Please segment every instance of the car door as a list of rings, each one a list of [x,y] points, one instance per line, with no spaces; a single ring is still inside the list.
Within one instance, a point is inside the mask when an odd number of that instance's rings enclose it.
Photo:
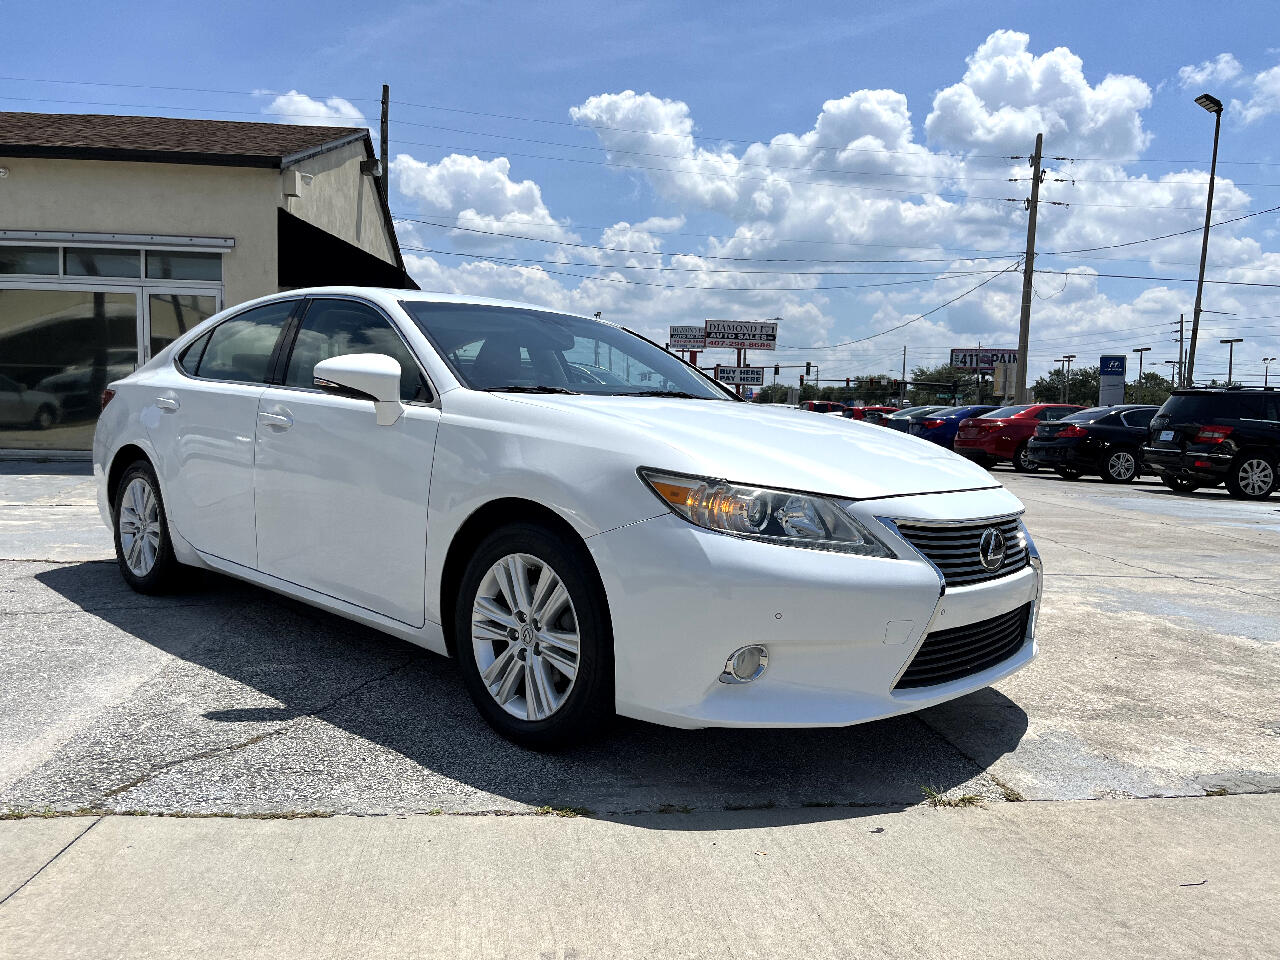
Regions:
[[[304,311],[287,357],[282,354],[283,382],[262,392],[257,413],[255,470],[258,568],[268,574],[417,627],[425,623],[425,572],[428,490],[439,416],[430,387],[415,358],[390,319],[370,303],[348,298],[313,298]],[[391,426],[378,426],[372,400],[320,390],[314,386],[313,366],[328,357],[360,353],[387,354],[401,363],[403,415]]]
[[[154,398],[141,416],[158,456],[167,512],[178,533],[201,552],[250,568],[256,564],[253,474],[254,440],[259,398],[264,390],[286,325],[301,298],[266,303],[231,316],[181,352],[176,365],[156,378]]]

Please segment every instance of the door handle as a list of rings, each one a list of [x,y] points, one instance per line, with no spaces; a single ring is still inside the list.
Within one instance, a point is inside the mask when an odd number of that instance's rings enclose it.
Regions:
[[[179,401],[175,399],[166,397],[156,397],[154,403],[158,408],[167,412],[175,412],[179,409],[180,405]]]
[[[275,413],[259,412],[257,416],[259,424],[274,428],[278,430],[285,430],[291,427],[294,422],[292,417],[286,413]]]

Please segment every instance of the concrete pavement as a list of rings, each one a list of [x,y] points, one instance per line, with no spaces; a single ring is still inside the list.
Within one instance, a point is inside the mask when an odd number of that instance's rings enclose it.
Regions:
[[[0,936],[6,958],[224,958],[474,957],[485,958],[900,958],[980,956],[1002,958],[1274,958],[1280,941],[1279,796],[1270,795],[1169,800],[993,804],[980,808],[870,812],[772,811],[642,815],[613,821],[547,816],[435,816],[270,820],[110,817],[0,823],[0,862],[25,862],[24,871],[5,870]],[[20,874],[52,858],[14,893]]]

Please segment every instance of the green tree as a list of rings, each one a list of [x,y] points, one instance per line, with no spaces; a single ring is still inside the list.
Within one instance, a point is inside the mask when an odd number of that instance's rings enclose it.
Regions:
[[[753,402],[760,403],[781,403],[786,401],[788,388],[782,384],[770,384],[759,389],[753,399]]]
[[[908,401],[910,405],[915,405],[964,403],[966,399],[976,397],[977,378],[972,374],[946,364],[933,367],[918,366],[911,370],[911,380],[915,385],[909,388]],[[953,398],[950,385],[954,382],[958,384],[960,393],[959,398]],[[940,384],[944,386],[934,386],[930,384]]]
[[[1163,403],[1170,395],[1173,389],[1173,384],[1171,380],[1153,371],[1145,371],[1138,381],[1127,386],[1128,402],[1158,405]]]
[[[1097,404],[1099,396],[1099,369],[1097,365],[1072,370],[1067,398],[1064,402],[1086,406],[1093,406]],[[1051,370],[1049,374],[1036,380],[1031,389],[1032,399],[1037,402],[1054,403],[1063,402],[1063,391],[1065,376],[1062,368]]]

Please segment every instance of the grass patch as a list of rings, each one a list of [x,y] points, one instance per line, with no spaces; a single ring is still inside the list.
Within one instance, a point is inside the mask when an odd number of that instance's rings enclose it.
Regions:
[[[581,816],[585,816],[590,814],[590,810],[584,807],[560,807],[544,806],[536,809],[535,814],[542,816],[553,816],[565,818],[575,818]]]
[[[928,804],[936,809],[945,807],[958,808],[979,807],[983,806],[982,798],[972,794],[963,794],[956,797],[949,797],[936,787],[926,785],[921,788]]]
[[[1216,787],[1205,789],[1205,796],[1225,796],[1229,794],[1228,788],[1219,786],[1221,787]]]
[[[678,805],[674,804],[661,804],[657,809],[657,813],[662,814],[673,814],[677,813],[684,814],[689,814],[693,812],[693,807],[682,804]]]

